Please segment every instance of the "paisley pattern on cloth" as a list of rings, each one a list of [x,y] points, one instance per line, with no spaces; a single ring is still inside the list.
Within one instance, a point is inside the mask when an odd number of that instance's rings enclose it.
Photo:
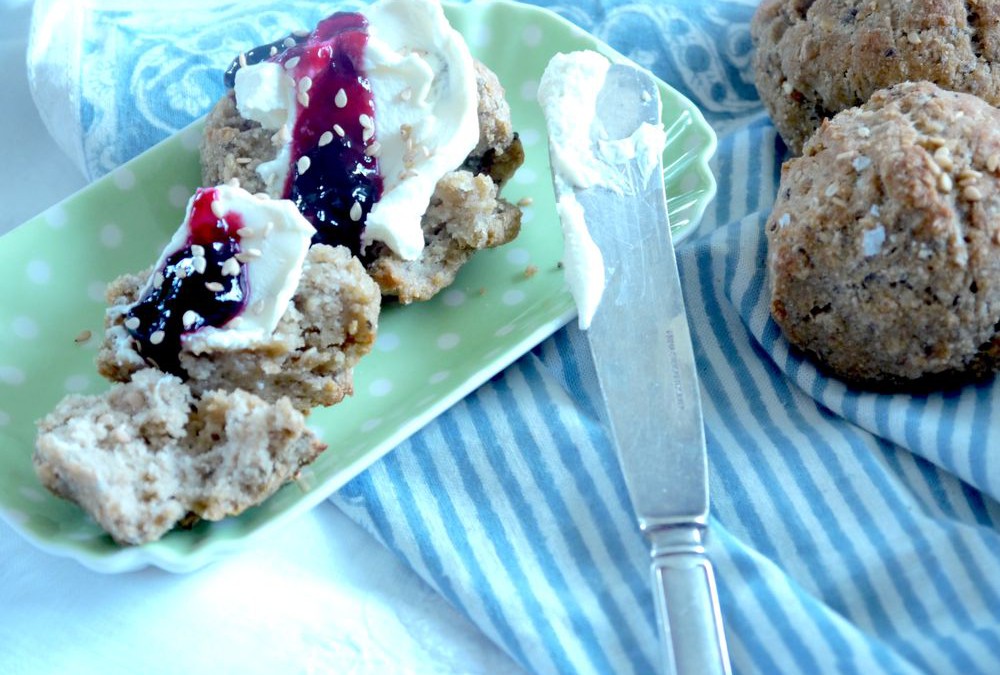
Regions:
[[[721,140],[713,166],[720,188],[700,227],[677,251],[701,380],[711,473],[712,527],[709,548],[716,570],[735,672],[869,673],[995,672],[1000,643],[1000,385],[993,383],[924,396],[880,395],[852,391],[791,353],[768,315],[762,226],[770,210],[785,152],[756,95],[750,71],[749,21],[755,2],[683,0],[538,1],[653,71],[699,105]],[[644,542],[636,527],[616,459],[600,422],[600,399],[584,335],[571,326],[549,339],[348,484],[331,499],[395,552],[529,671],[543,673],[649,673],[655,670],[657,645]],[[37,103],[55,137],[89,177],[101,175],[204,113],[221,93],[220,72],[238,50],[315,21],[330,8],[305,1],[220,3],[38,0],[35,28],[65,31],[65,45],[35,39],[29,61]]]

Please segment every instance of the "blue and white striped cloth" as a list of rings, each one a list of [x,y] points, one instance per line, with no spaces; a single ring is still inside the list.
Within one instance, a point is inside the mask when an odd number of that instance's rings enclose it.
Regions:
[[[748,24],[755,2],[539,0],[652,70],[698,103],[721,137],[714,165],[720,189],[699,230],[677,250],[702,384],[713,498],[710,541],[735,673],[1000,673],[1000,383],[925,396],[877,395],[849,390],[790,353],[767,313],[762,228],[775,193],[783,150],[750,84]],[[655,671],[656,632],[648,579],[646,545],[636,527],[618,464],[600,420],[600,401],[585,336],[568,326],[404,443],[333,497],[333,501],[385,543],[528,670],[540,673],[650,673]],[[84,129],[82,164],[94,176],[170,131],[151,127],[141,138],[102,139]],[[92,121],[109,109],[136,114],[131,100],[100,100],[101,92],[82,91]],[[285,10],[306,15],[314,6],[292,0]],[[129,63],[128,45],[121,46],[120,62]]]

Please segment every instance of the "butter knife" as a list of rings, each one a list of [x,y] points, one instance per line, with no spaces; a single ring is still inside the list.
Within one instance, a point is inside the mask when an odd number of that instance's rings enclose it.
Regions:
[[[604,261],[606,286],[587,334],[606,406],[610,427],[639,527],[651,543],[651,567],[664,673],[711,675],[731,672],[713,571],[704,546],[709,508],[706,448],[696,366],[671,237],[663,183],[661,158],[657,152],[652,180],[640,157],[616,165],[621,174],[616,190],[600,185],[581,189],[555,179],[557,196],[565,197],[568,189],[582,208],[585,224]],[[644,123],[660,127],[661,115],[660,93],[650,74],[629,65],[611,64],[598,96],[591,136],[598,155],[596,135],[605,143],[628,138]]]

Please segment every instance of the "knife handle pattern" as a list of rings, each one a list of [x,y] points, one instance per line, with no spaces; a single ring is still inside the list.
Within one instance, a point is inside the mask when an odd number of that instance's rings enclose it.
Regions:
[[[647,533],[651,541],[652,579],[660,637],[663,672],[669,675],[731,675],[730,666],[712,564],[705,553],[701,526],[693,524],[667,527]]]

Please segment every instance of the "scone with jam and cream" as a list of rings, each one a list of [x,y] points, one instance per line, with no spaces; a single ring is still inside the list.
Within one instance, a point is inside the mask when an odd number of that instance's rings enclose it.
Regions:
[[[335,404],[352,392],[354,365],[374,344],[380,305],[379,290],[347,248],[310,244],[315,231],[289,200],[275,200],[251,194],[233,185],[199,190],[188,205],[187,216],[158,262],[144,273],[123,275],[109,285],[106,337],[97,361],[101,374],[115,381],[126,381],[137,371],[150,366],[181,377],[196,395],[215,389],[243,389],[271,402],[285,396],[300,410]]]
[[[208,118],[202,148],[203,182],[218,185],[236,178],[245,189],[291,200],[316,228],[314,243],[345,246],[361,259],[384,293],[405,303],[429,298],[453,281],[457,272],[477,250],[507,243],[520,232],[520,210],[499,196],[501,187],[523,162],[523,152],[510,122],[510,110],[496,76],[474,60],[460,35],[450,25],[435,0],[383,0],[359,13],[336,13],[308,33],[296,34],[241,54],[225,74],[229,89]]]

